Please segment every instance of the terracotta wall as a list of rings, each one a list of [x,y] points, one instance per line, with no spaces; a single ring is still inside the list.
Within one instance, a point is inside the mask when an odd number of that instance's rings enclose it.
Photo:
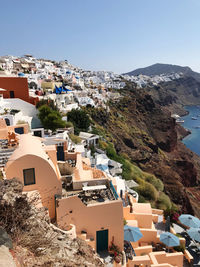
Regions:
[[[24,134],[28,134],[29,132],[29,125],[27,124],[20,124],[18,125],[8,126],[7,128],[9,132],[15,132],[16,127],[17,128],[22,128],[20,127],[24,128]]]
[[[138,222],[138,227],[143,228],[151,228],[152,226],[153,216],[150,214],[139,213],[135,213],[133,212],[135,216],[135,218]]]
[[[152,209],[152,213],[155,214],[159,215],[163,215],[163,210],[157,209]]]
[[[145,254],[150,254],[148,253],[152,252],[152,246],[151,245],[149,246],[142,246],[135,248],[134,249],[134,250],[136,254],[136,256],[141,256]]]
[[[0,139],[8,139],[8,132],[7,128],[3,129],[0,129]]]
[[[6,175],[7,179],[12,179],[10,178],[17,177],[24,185],[23,173],[23,169],[35,168],[35,178],[36,184],[32,185],[24,186],[24,191],[38,190],[41,196],[43,206],[47,207],[51,218],[55,218],[55,194],[61,194],[62,190],[62,186],[60,181],[55,170],[49,163],[49,162],[40,157],[33,155],[25,155],[12,162],[6,169]]]
[[[5,125],[5,128],[0,129],[0,139],[8,139],[8,132],[15,132],[15,128],[23,127],[24,129],[24,134],[27,134],[29,131],[29,125],[27,124],[21,124],[19,125],[9,126]]]
[[[7,139],[8,137],[8,131],[6,123],[4,119],[2,118],[0,118],[0,139]]]
[[[138,227],[145,228],[151,228],[152,226],[153,216],[152,214],[138,213],[134,212],[130,213],[130,207],[128,206],[123,209],[124,214],[124,218],[127,220],[137,220],[138,222]]]
[[[128,262],[127,267],[135,267],[135,265],[139,265],[142,264],[146,267],[150,267],[151,266],[151,262],[149,256],[147,255],[143,256],[139,256],[133,257],[133,260],[128,260]]]
[[[156,243],[160,243],[159,236],[157,234],[157,230],[149,229],[144,229],[140,228],[141,233],[142,231],[143,237],[138,241],[140,242],[150,243],[149,244],[152,242]]]
[[[65,160],[76,160],[77,156],[77,153],[71,153],[67,151],[64,152]]]
[[[87,235],[94,238],[96,243],[96,231],[107,229],[109,234],[109,239],[108,243],[110,246],[113,236],[114,238],[114,243],[123,251],[124,234],[123,227],[123,209],[121,200],[110,201],[106,203],[102,203],[92,204],[87,206],[76,196],[66,198],[57,200],[56,214],[58,226],[64,229],[68,224],[74,224],[76,227],[77,234],[79,234],[83,231],[87,231]]]
[[[27,78],[21,77],[0,77],[0,88],[6,89],[6,91],[2,91],[1,94],[3,94],[3,97],[6,98],[10,98],[10,91],[14,91],[14,98],[19,98],[29,103],[34,104],[37,102],[38,98],[29,97],[28,83]]]
[[[154,256],[158,264],[162,264],[167,263],[173,265],[171,266],[175,266],[182,267],[183,265],[183,254],[181,252],[171,253],[159,252],[155,252],[149,255],[151,255],[150,257]]]

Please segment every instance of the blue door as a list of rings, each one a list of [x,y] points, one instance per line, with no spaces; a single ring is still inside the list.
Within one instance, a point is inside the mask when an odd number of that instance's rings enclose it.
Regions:
[[[97,251],[98,253],[102,251],[107,251],[108,249],[108,230],[100,230],[102,231],[97,231],[96,234],[96,245]]]

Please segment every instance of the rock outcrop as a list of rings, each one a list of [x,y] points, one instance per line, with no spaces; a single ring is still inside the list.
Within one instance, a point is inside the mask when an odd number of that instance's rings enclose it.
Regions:
[[[199,105],[200,103],[200,81],[198,81],[193,77],[183,76],[182,78],[168,82],[165,82],[161,83],[156,86],[154,86],[147,88],[148,93],[151,95],[155,102],[161,106],[163,109],[163,107],[169,110],[173,113],[178,113],[179,115],[183,115],[187,114],[187,111],[182,107],[185,105]]]
[[[27,197],[26,194],[22,193],[23,186],[16,178],[11,180],[0,181],[0,227],[4,228],[8,234],[12,237],[13,243],[13,248],[11,252],[18,266],[22,266],[31,267],[36,266],[51,267],[60,267],[69,266],[67,267],[83,266],[100,267],[104,265],[89,245],[85,242],[79,239],[72,239],[62,231],[55,227],[52,227],[47,211],[43,208],[38,209],[34,206],[37,204],[37,198],[32,197],[30,201]]]

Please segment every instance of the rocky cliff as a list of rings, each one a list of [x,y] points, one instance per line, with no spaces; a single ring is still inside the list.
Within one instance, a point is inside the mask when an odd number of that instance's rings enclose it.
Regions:
[[[200,103],[200,82],[199,82],[195,79],[193,77],[183,76],[182,78],[168,82],[164,82],[152,87],[148,87],[147,90],[152,97],[155,101],[155,102],[163,107],[167,108],[169,110],[173,113],[179,113],[177,114],[182,115],[186,114],[186,112],[183,107],[185,105],[199,105]]]
[[[93,116],[94,120],[109,132],[116,149],[119,154],[127,155],[133,162],[143,170],[153,174],[164,182],[165,191],[170,197],[172,201],[181,207],[182,212],[194,213],[200,217],[200,207],[198,207],[198,194],[200,178],[200,158],[184,146],[179,140],[180,134],[186,134],[183,128],[177,125],[175,121],[167,110],[162,111],[162,106],[150,95],[148,91],[135,89],[133,85],[129,84],[123,92],[121,100],[117,103],[110,103],[110,112],[100,111]]]
[[[47,267],[51,267],[55,266],[59,267],[63,267],[67,266],[72,267],[80,266],[87,267],[87,266],[100,267],[104,265],[92,249],[86,242],[79,239],[71,239],[68,235],[51,224],[47,211],[43,208],[38,209],[34,207],[38,202],[37,195],[29,200],[26,195],[22,193],[23,185],[16,179],[0,181],[0,229],[4,229],[9,234],[12,239],[13,245],[7,245],[9,241],[3,243],[2,236],[0,232],[0,248],[2,249],[1,244],[13,249],[11,251],[17,266],[30,267],[36,266]],[[8,257],[4,259],[8,263]]]

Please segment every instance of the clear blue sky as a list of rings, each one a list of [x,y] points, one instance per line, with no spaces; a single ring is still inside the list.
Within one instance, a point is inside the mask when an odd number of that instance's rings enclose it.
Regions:
[[[86,69],[99,70],[110,70],[120,73],[128,71],[156,63],[169,63],[183,65],[187,65],[200,72],[200,0],[17,0],[7,0],[1,2],[0,9],[1,13],[0,20],[1,33],[0,38],[0,55],[5,55],[10,54],[20,56],[26,53],[30,53],[37,57],[43,57],[57,60],[68,59],[71,63]]]

